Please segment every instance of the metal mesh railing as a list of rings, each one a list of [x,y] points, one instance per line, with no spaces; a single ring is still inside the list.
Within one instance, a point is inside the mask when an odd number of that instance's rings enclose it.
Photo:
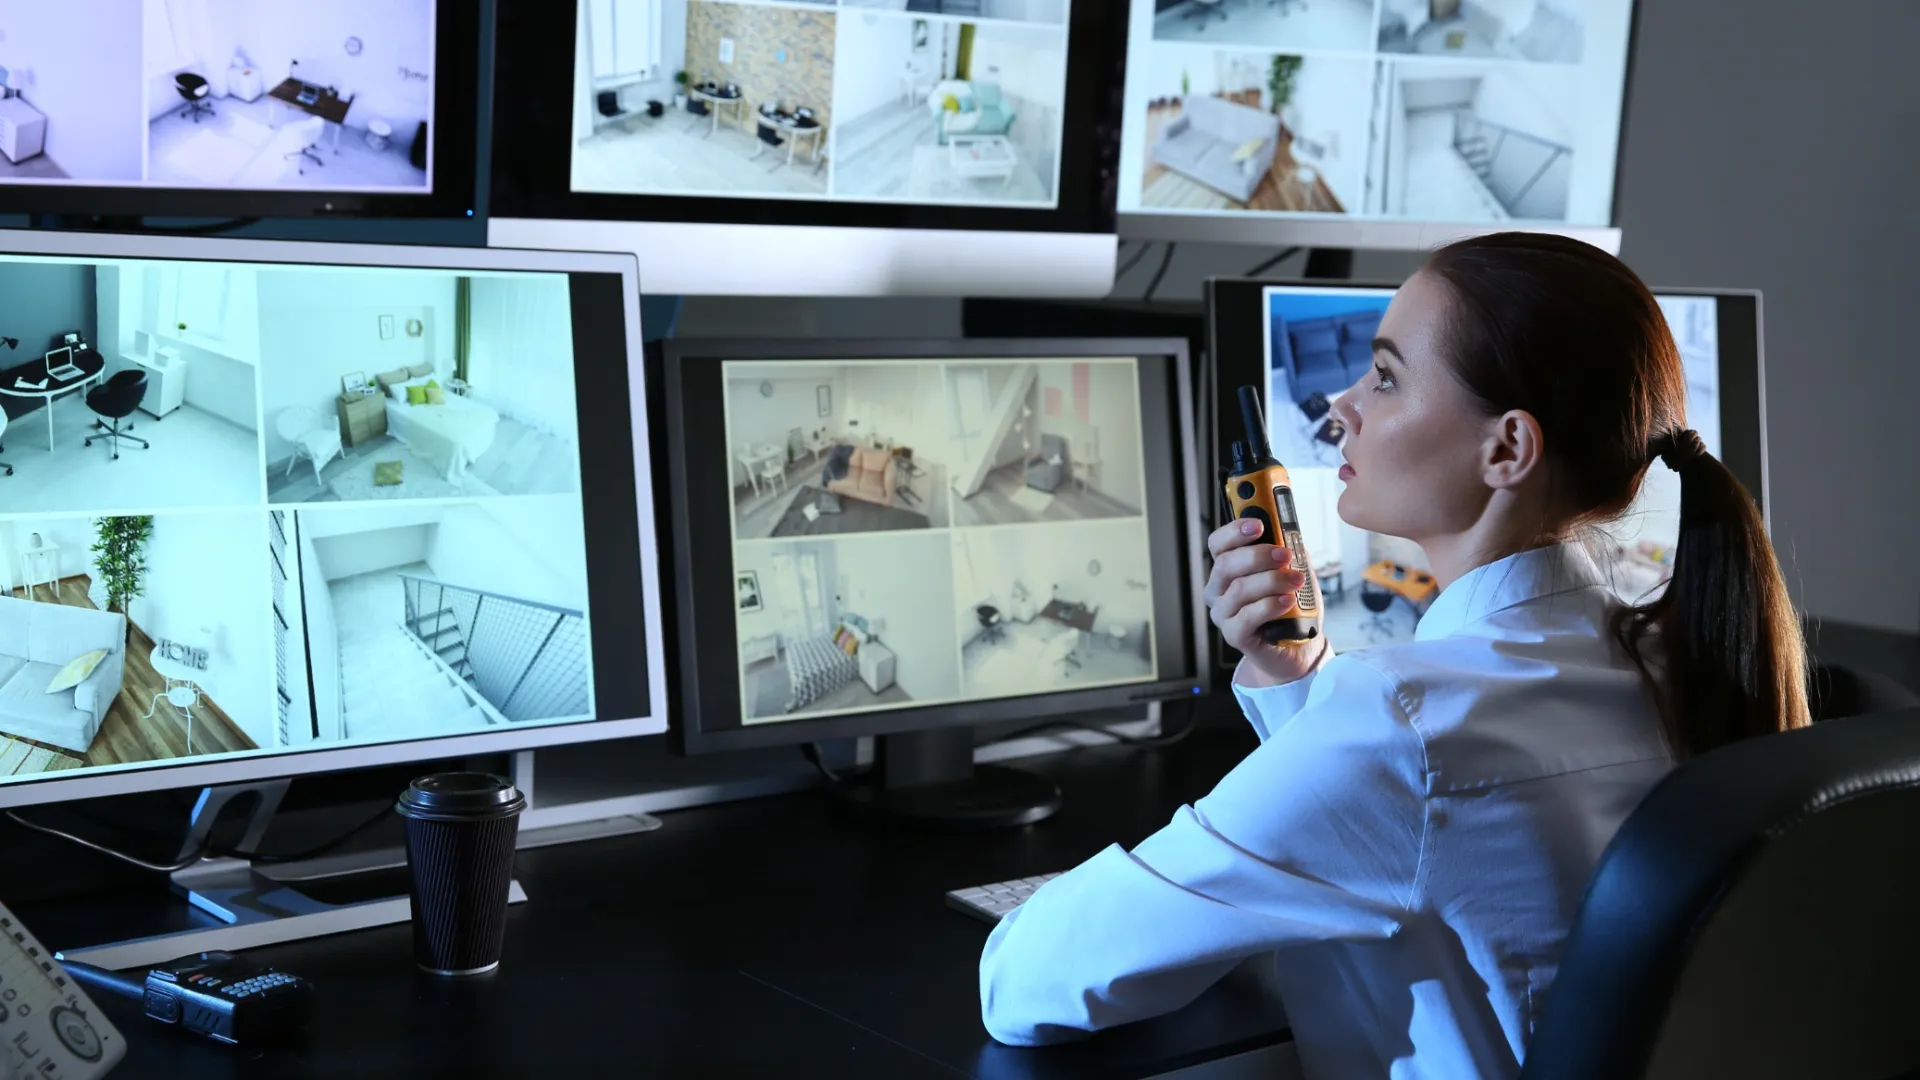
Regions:
[[[510,722],[587,714],[590,672],[584,614],[527,599],[510,597],[413,575],[401,575],[406,595],[406,628]]]

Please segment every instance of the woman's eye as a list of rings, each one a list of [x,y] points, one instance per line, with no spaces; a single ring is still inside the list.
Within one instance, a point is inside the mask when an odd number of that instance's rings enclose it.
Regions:
[[[1376,363],[1374,367],[1377,377],[1376,389],[1391,389],[1394,385],[1393,376],[1384,366]]]

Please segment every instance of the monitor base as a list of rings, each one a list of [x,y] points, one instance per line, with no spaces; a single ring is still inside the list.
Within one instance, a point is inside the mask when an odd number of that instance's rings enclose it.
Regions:
[[[143,968],[202,951],[233,951],[410,921],[411,909],[404,851],[382,850],[358,854],[329,856],[307,862],[258,867],[238,858],[204,859],[169,876],[173,892],[199,913],[200,926],[60,951],[56,958],[87,963],[111,970]],[[276,780],[203,789],[191,815],[181,858],[204,849],[213,830],[229,807],[243,807],[246,820],[238,850],[256,851],[291,781]],[[528,899],[517,880],[510,884],[509,904]]]
[[[970,727],[880,737],[875,747],[876,767],[869,776],[843,780],[833,790],[847,808],[863,815],[909,823],[959,829],[996,828],[1032,824],[1051,816],[1062,806],[1062,793],[1052,781],[1028,772],[1000,766],[973,764],[974,734]]]

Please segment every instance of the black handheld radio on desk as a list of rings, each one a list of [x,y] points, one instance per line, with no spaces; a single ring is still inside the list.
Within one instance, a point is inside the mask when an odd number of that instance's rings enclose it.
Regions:
[[[1307,580],[1295,594],[1285,613],[1261,627],[1260,636],[1266,644],[1278,648],[1302,645],[1319,637],[1319,628],[1313,617],[1318,612],[1318,598],[1298,521],[1288,473],[1272,455],[1257,386],[1241,386],[1238,397],[1246,438],[1232,443],[1233,461],[1224,486],[1228,509],[1234,518],[1258,520],[1264,528],[1256,543],[1283,545],[1291,551],[1293,568],[1307,573]]]

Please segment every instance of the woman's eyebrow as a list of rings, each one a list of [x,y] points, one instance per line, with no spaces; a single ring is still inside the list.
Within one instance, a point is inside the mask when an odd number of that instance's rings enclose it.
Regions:
[[[1383,336],[1376,336],[1372,341],[1372,347],[1375,352],[1384,352],[1392,356],[1395,360],[1404,365],[1406,362],[1403,354],[1392,340]]]

